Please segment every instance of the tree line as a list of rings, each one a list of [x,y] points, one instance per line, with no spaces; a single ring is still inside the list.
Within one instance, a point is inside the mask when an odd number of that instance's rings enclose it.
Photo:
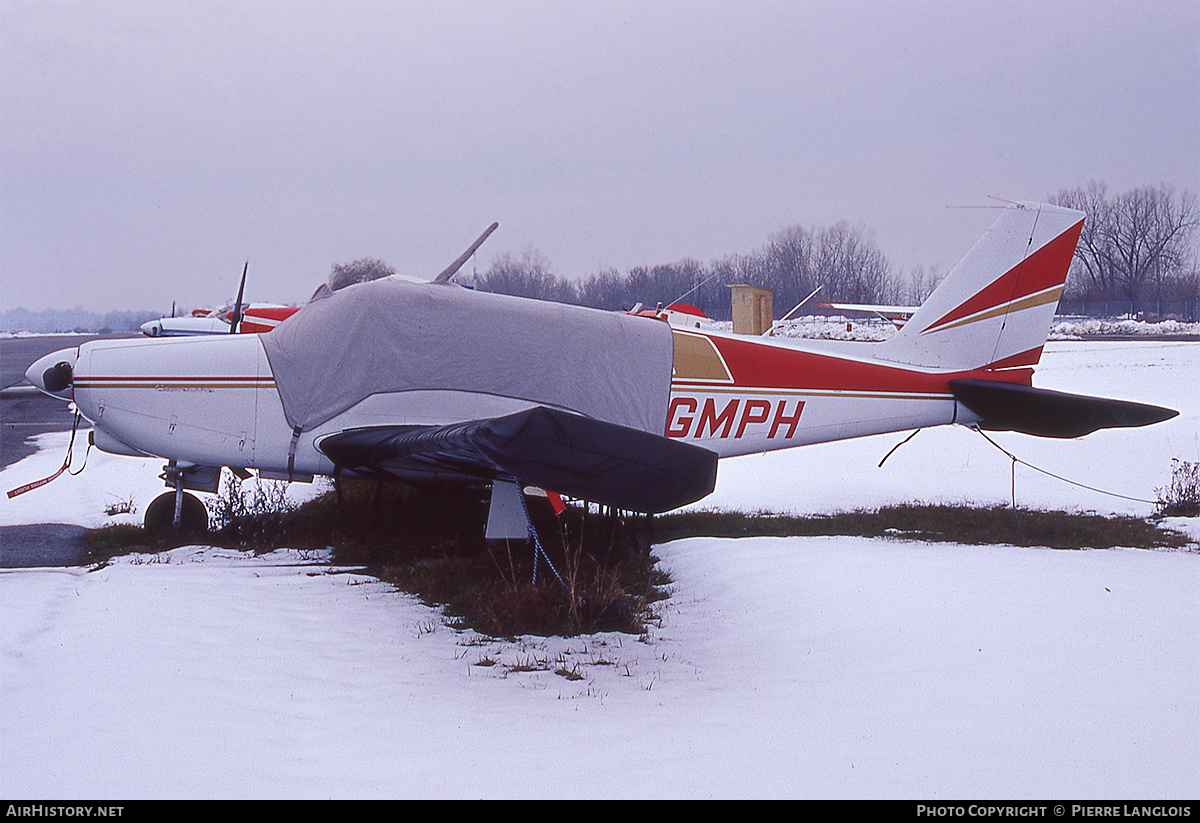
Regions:
[[[1052,202],[1081,210],[1087,213],[1063,299],[1064,307],[1081,306],[1080,314],[1140,313],[1157,317],[1174,316],[1194,323],[1197,319],[1197,297],[1200,290],[1200,274],[1194,237],[1200,221],[1200,209],[1193,193],[1177,194],[1170,186],[1140,187],[1111,197],[1104,182],[1092,182],[1087,186],[1061,191]]]
[[[777,318],[822,287],[816,302],[838,302],[919,305],[945,274],[935,268],[896,269],[865,228],[842,222],[830,227],[787,226],[769,237],[760,248],[705,263],[694,259],[633,268],[623,273],[610,268],[577,280],[556,274],[545,257],[533,247],[497,256],[486,270],[475,275],[471,284],[481,290],[612,310],[628,310],[640,302],[651,308],[657,303],[684,302],[695,304],[716,320],[730,318],[729,284],[746,283],[771,289]],[[1200,216],[1195,195],[1176,192],[1171,186],[1141,187],[1110,197],[1105,184],[1093,182],[1087,186],[1061,190],[1049,202],[1080,209],[1087,215],[1060,311],[1083,314],[1142,314],[1152,317],[1173,316],[1193,323],[1199,319],[1200,276],[1194,239]]]
[[[689,302],[715,319],[730,319],[730,283],[748,283],[772,290],[777,318],[789,311],[821,286],[821,293],[812,301],[919,305],[945,274],[934,267],[897,271],[865,228],[842,222],[830,227],[785,226],[757,249],[705,263],[691,258],[667,264],[635,267],[624,273],[609,268],[578,280],[558,275],[535,247],[497,256],[485,271],[465,280],[482,290],[611,310],[627,310],[640,303],[652,308],[656,303]],[[1196,195],[1165,185],[1139,187],[1112,195],[1104,182],[1092,182],[1048,197],[1051,203],[1079,209],[1087,214],[1058,313],[1097,316],[1129,315],[1200,322],[1200,256],[1197,245],[1200,211]],[[136,330],[140,324],[159,315],[152,312],[113,312],[103,315],[82,310],[32,312],[19,308],[0,312],[0,328],[38,331],[101,330]],[[334,289],[396,272],[381,260],[364,259],[333,266],[328,283]]]
[[[88,311],[80,307],[68,310],[48,309],[34,312],[21,307],[0,311],[0,330],[25,331],[40,333],[100,333],[137,331],[143,323],[157,318],[161,313],[146,311],[115,311],[104,313]]]
[[[774,306],[784,312],[801,302],[820,286],[820,300],[880,304],[923,298],[931,288],[931,278],[919,279],[921,293],[912,292],[909,283],[896,277],[889,262],[866,229],[843,223],[827,228],[787,227],[770,236],[762,248],[706,263],[690,258],[672,263],[635,267],[624,273],[610,268],[576,281],[553,273],[545,257],[533,247],[527,247],[519,254],[505,253],[495,258],[487,270],[476,274],[471,284],[480,290],[575,304],[606,310],[628,310],[640,302],[651,308],[658,303],[685,302],[698,306],[714,319],[730,318],[730,284],[743,283],[769,288],[774,294]]]

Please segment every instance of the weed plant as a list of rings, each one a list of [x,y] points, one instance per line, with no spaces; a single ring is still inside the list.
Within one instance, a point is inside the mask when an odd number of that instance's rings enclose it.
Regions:
[[[258,479],[248,486],[232,472],[224,472],[224,484],[220,493],[206,500],[210,526],[221,538],[224,543],[244,548],[260,549],[287,544],[292,515],[298,506],[287,498],[287,482]]]
[[[387,528],[388,535],[408,534],[419,521],[417,539],[383,542],[381,534],[363,541],[361,535],[338,552],[340,562],[369,561],[381,577],[443,609],[455,625],[492,636],[588,634],[599,631],[642,632],[652,615],[652,604],[666,596],[667,575],[657,568],[641,518],[574,507],[557,515],[543,498],[526,498],[530,516],[539,540],[484,540],[487,507],[486,490],[480,490],[472,500],[455,499],[456,492],[408,489],[395,492],[409,497],[407,517],[399,506],[386,516],[406,519]]]
[[[1173,458],[1172,480],[1164,487],[1156,490],[1160,514],[1170,516],[1200,516],[1200,462],[1189,462]]]

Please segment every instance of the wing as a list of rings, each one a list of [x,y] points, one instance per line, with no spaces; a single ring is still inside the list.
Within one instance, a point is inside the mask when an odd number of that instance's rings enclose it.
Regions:
[[[628,511],[663,512],[694,502],[710,493],[715,487],[717,455],[710,450],[623,426],[542,407],[507,416],[444,426],[385,426],[354,429],[321,438],[317,446],[342,470],[357,472],[382,472],[404,477],[442,477],[510,480]]]
[[[888,305],[841,303],[819,303],[819,307],[835,310],[873,313],[909,317],[916,311],[916,307]]]

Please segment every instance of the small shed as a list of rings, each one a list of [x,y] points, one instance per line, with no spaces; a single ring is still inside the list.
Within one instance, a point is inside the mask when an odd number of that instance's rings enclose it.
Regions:
[[[728,286],[732,291],[732,316],[734,333],[752,335],[763,335],[773,326],[773,298],[771,290],[747,284],[732,284]]]

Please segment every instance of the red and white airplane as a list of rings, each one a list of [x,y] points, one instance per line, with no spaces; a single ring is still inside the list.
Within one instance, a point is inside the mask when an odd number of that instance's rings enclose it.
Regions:
[[[660,302],[655,309],[645,309],[640,302],[628,313],[633,315],[663,320],[673,326],[699,329],[703,328],[716,330],[717,326],[707,315],[703,310],[691,304],[676,302],[664,308]]]
[[[240,333],[255,334],[269,331],[297,311],[300,307],[265,303],[242,304],[248,269],[248,260],[243,271],[236,301],[231,305],[212,310],[195,310],[189,315],[181,317],[164,317],[142,324],[140,328],[144,335],[151,337],[173,337]]]
[[[995,223],[896,334],[882,343],[787,339],[678,327],[657,319],[478,292],[452,284],[453,266],[431,283],[387,278],[321,294],[267,334],[162,339],[98,340],[50,354],[27,369],[28,380],[46,393],[71,401],[92,425],[91,442],[105,452],[166,459],[176,522],[186,516],[183,489],[215,490],[221,466],[270,478],[309,480],[315,475],[379,476],[492,485],[492,511],[511,510],[527,485],[635,512],[662,512],[694,502],[713,491],[718,458],[834,440],[955,423],[1054,437],[1077,437],[1103,427],[1144,425],[1171,418],[1171,409],[1032,388],[1032,380],[1080,233],[1084,214],[1052,205],[1025,203],[1004,208]],[[511,519],[489,534],[525,528]]]
[[[162,317],[142,324],[140,330],[148,337],[171,337],[205,335],[221,335],[233,333],[261,333],[269,331],[301,307],[264,303],[253,303],[244,307],[239,314],[236,307],[228,306],[210,311],[198,310],[184,316]],[[235,329],[234,316],[241,316]]]

